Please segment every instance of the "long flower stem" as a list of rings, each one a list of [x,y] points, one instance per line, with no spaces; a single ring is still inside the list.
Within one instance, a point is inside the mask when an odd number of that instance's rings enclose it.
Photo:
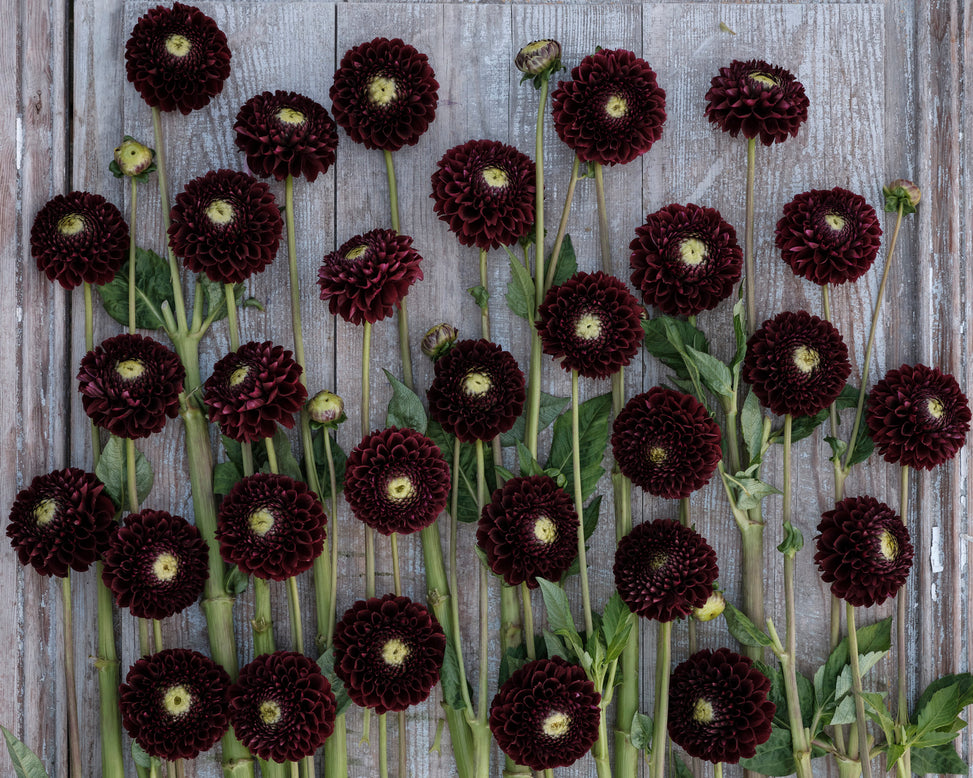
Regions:
[[[398,314],[398,332],[404,384],[410,389],[414,388],[413,370],[412,365],[407,301],[404,297],[397,306]],[[397,183],[392,152],[384,149],[384,155],[389,193],[391,223],[393,231],[400,233],[400,224]]]
[[[480,642],[479,651],[479,692],[477,720],[485,725],[487,714],[488,673],[488,587],[489,579],[485,565],[481,563],[478,565],[479,571]],[[477,515],[481,513],[486,501],[485,459],[483,441],[478,439],[475,444],[477,476]]]
[[[544,285],[545,293],[552,286],[556,273],[563,241],[567,233],[567,227],[570,211],[580,172],[580,159],[575,155],[571,175],[557,232],[550,256],[550,262],[548,267]]]
[[[899,730],[903,730],[909,723],[909,712],[907,687],[908,671],[907,616],[908,594],[905,582],[897,593],[896,601],[897,607],[896,623],[897,661],[897,708],[896,721]],[[900,470],[900,516],[904,524],[908,527],[909,497],[909,466],[902,466]],[[897,764],[903,764],[906,775],[911,775],[911,749],[907,748]]]
[[[136,227],[137,181],[136,177],[130,177],[131,184],[130,188],[131,196],[130,234],[128,280],[128,304],[129,334],[135,334],[136,330]]]
[[[595,179],[596,195],[599,223],[599,237],[602,269],[607,275],[612,275],[611,244],[604,185],[603,166],[598,162],[593,163]]]
[[[868,734],[867,723],[862,694],[862,681],[860,668],[858,643],[855,619],[855,608],[851,603],[846,603],[846,618],[849,644],[848,648],[852,675],[852,682],[855,701],[858,738],[861,745],[861,763],[863,778],[871,778],[871,762],[868,751]]]
[[[379,730],[379,772],[380,778],[388,778],[388,754],[386,714],[379,714],[378,720]]]
[[[486,300],[480,308],[481,320],[481,337],[486,340],[491,340],[490,329],[490,311],[489,300]],[[488,289],[487,254],[486,249],[479,249],[479,271],[480,285],[484,291]]]
[[[162,137],[161,124],[161,115],[158,107],[152,107],[152,115],[158,179],[161,204],[163,227],[167,235],[170,224],[170,204],[165,159],[165,151]],[[167,238],[166,242],[170,272],[172,282],[175,313],[179,334],[188,333],[185,303],[177,259]]]
[[[666,749],[671,651],[671,643],[672,621],[658,623],[656,665],[655,699],[650,774],[651,778],[664,778]]]
[[[231,351],[238,351],[240,344],[238,319],[234,285],[227,282],[224,286],[224,293],[227,309],[227,316]]]
[[[118,692],[120,681],[120,668],[113,626],[113,604],[111,592],[102,582],[103,563],[99,561],[97,567],[98,586],[97,592],[98,630],[98,647],[95,665],[98,672],[100,707],[100,729],[102,749],[102,778],[124,778],[124,764],[122,750],[120,711],[118,705]]]
[[[747,140],[747,160],[745,214],[745,280],[744,278],[747,318],[747,336],[752,335],[756,329],[757,316],[755,302],[755,268],[754,245],[754,193],[756,149],[756,138]]]
[[[454,596],[450,598],[450,617],[453,633],[454,644],[460,675],[461,691],[469,720],[475,719],[475,711],[470,697],[462,646],[458,598],[455,593],[459,592],[457,570],[457,535],[458,523],[457,519],[461,446],[460,440],[456,437],[454,444],[450,522],[449,559],[449,584]]]
[[[583,504],[580,459],[579,382],[577,369],[571,371],[572,429],[573,478],[575,510],[579,518],[583,516]],[[583,523],[579,523],[577,533],[579,562],[584,620],[586,635],[590,638],[593,633],[593,623],[587,565]]]
[[[275,643],[273,635],[273,625],[269,583],[263,579],[254,577],[254,618],[252,623],[254,650],[255,656],[275,651]]]
[[[62,592],[63,656],[66,693],[70,774],[71,778],[82,778],[81,768],[80,732],[78,716],[74,656],[74,635],[70,572],[62,578]]]
[[[291,576],[287,581],[287,587],[294,648],[294,652],[304,653],[304,643],[303,626],[301,620],[301,610],[298,590],[297,585],[296,576]]]
[[[596,766],[596,771],[598,778],[612,778],[612,773],[608,740],[606,710],[603,706],[600,709],[600,714],[598,738],[592,750],[592,754],[594,758]]]
[[[521,583],[521,595],[523,604],[524,616],[524,631],[526,642],[527,660],[532,660],[536,659],[536,652],[534,638],[534,625],[533,610],[531,600],[531,593],[525,581]]]
[[[691,512],[691,504],[690,497],[680,498],[680,520],[683,525],[687,527],[692,527]],[[688,619],[688,647],[690,654],[695,654],[697,650],[697,637],[696,630],[697,624],[695,619],[691,615]]]

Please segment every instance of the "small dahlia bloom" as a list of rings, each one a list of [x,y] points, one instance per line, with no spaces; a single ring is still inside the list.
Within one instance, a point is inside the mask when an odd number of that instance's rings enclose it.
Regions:
[[[801,125],[806,122],[809,102],[802,84],[789,72],[784,69],[760,60],[739,61],[735,59],[729,66],[720,68],[719,74],[712,79],[710,88],[705,97],[707,103],[705,114],[709,121],[735,138],[742,133],[746,139],[759,138],[761,143],[766,146],[785,141],[789,135],[795,138]]]
[[[354,141],[368,148],[395,151],[406,145],[415,145],[434,119],[438,100],[438,83],[427,56],[401,40],[379,37],[354,47],[346,52],[340,63],[329,92],[336,121]]]
[[[491,704],[489,722],[492,733],[502,751],[517,763],[538,771],[569,766],[586,754],[598,738],[601,697],[580,666],[570,664],[558,657],[530,661],[510,676],[499,689]]]
[[[661,136],[666,116],[665,91],[658,86],[656,74],[646,61],[625,49],[603,49],[586,57],[571,72],[571,81],[562,81],[552,95],[552,113],[556,132],[562,141],[573,150],[581,161],[606,165],[625,164],[648,151]]]
[[[185,115],[206,105],[222,91],[225,79],[229,76],[231,55],[226,37],[213,20],[194,7],[176,2],[171,8],[161,6],[151,9],[137,21],[126,44],[125,56],[127,77],[148,105],[166,112],[178,110]]]
[[[183,390],[185,371],[179,358],[175,353],[154,339],[137,334],[122,334],[106,340],[83,357],[77,377],[85,413],[98,425],[118,437],[134,439],[143,438],[162,430],[168,418],[175,418],[179,412],[179,396]]]
[[[411,237],[386,229],[376,229],[367,233],[353,237],[336,251],[325,256],[318,273],[321,300],[328,300],[330,312],[357,326],[364,321],[371,323],[390,317],[408,293],[410,286],[424,277],[420,265],[422,257],[413,247]]]
[[[98,559],[107,547],[114,524],[115,508],[103,485],[94,474],[75,468],[67,468],[33,478],[29,487],[18,492],[10,511],[6,532],[22,566],[30,564],[40,575],[66,577],[70,568],[83,573]]]
[[[929,470],[953,458],[963,446],[970,428],[971,412],[967,398],[952,375],[920,364],[890,370],[873,388],[868,399],[866,421],[876,448],[887,462]]]

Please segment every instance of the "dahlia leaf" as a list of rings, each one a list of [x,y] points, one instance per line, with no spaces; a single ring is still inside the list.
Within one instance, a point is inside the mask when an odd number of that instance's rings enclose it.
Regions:
[[[136,295],[135,314],[137,328],[156,330],[164,328],[164,322],[161,315],[162,303],[168,301],[170,308],[174,308],[175,304],[168,262],[150,250],[136,248]],[[127,326],[129,322],[128,297],[128,261],[126,261],[108,284],[97,287],[105,311],[119,323]]]
[[[557,263],[551,286],[553,287],[561,285],[577,272],[577,262],[576,255],[570,235],[566,234],[563,240],[559,255],[556,261]]]
[[[235,484],[243,478],[242,474],[235,464],[230,461],[224,461],[215,465],[213,472],[213,489],[215,494],[222,495],[228,494]]]
[[[611,394],[604,394],[587,400],[579,406],[579,456],[582,473],[582,498],[584,499],[591,494],[604,471],[601,464],[608,442],[610,423]],[[550,453],[544,470],[555,469],[570,479],[573,473],[572,430],[571,413],[565,412],[558,417],[554,424]]]
[[[321,434],[315,435],[313,444],[314,448],[315,463],[318,471],[318,479],[321,490],[321,499],[325,501],[331,499],[331,488],[326,449],[324,443],[324,435],[328,432],[324,430]],[[347,456],[343,449],[338,445],[335,434],[331,434],[330,446],[332,458],[334,463],[336,492],[340,493],[343,489]]]
[[[693,774],[688,767],[679,756],[674,756],[674,762],[675,774],[676,778],[693,778]]]
[[[568,654],[567,648],[562,640],[556,635],[545,629],[543,635],[548,658],[557,657],[561,658],[568,662],[572,661]]]
[[[392,387],[392,396],[389,403],[386,420],[386,427],[410,428],[424,435],[428,422],[426,413],[418,396],[402,382],[390,373],[387,369],[382,369]]]
[[[487,308],[490,295],[487,289],[480,285],[468,288],[468,292],[473,298],[479,308],[483,309]]]
[[[687,322],[664,315],[661,315],[641,322],[645,333],[644,345],[647,351],[676,372],[677,377],[682,380],[688,380],[690,375],[681,352],[669,339],[669,335],[678,336],[678,342],[682,345],[687,345],[700,352],[709,353],[709,344],[704,334]]]
[[[599,517],[602,496],[598,495],[593,499],[583,509],[583,521],[582,519],[583,532],[585,540],[589,539],[593,533],[597,525]]]
[[[447,640],[443,663],[440,673],[444,704],[456,710],[462,710],[466,708],[462,687],[462,678],[454,645],[451,640]]]
[[[699,351],[687,345],[684,349],[698,371],[703,384],[716,396],[722,398],[730,398],[734,395],[732,374],[729,368],[722,362],[716,358],[704,352]]]
[[[955,686],[958,691],[961,706],[965,707],[973,703],[973,674],[967,673],[949,674],[932,681],[919,698],[915,710],[922,710],[936,692],[945,687]]]
[[[541,391],[540,406],[538,420],[538,430],[543,431],[551,425],[569,402],[570,398],[557,397]],[[510,431],[500,434],[501,445],[507,447],[515,445],[516,441],[525,439],[525,427],[526,413],[523,413],[516,421]]]
[[[832,696],[836,690],[838,679],[844,668],[849,665],[850,657],[847,637],[834,649],[820,672],[821,678],[819,683],[816,673],[815,680],[815,689],[819,704],[823,704],[830,698],[830,706],[837,704],[837,698]],[[876,652],[883,653],[891,651],[891,636],[892,616],[881,621],[857,629],[859,654],[864,655]]]
[[[620,656],[626,646],[634,624],[634,616],[619,595],[615,592],[609,600],[605,607],[601,628],[607,648],[606,662],[612,662]]]
[[[525,645],[522,643],[517,646],[508,648],[501,660],[498,671],[498,686],[502,686],[510,676],[524,666],[527,662]]]
[[[516,443],[521,476],[526,476],[545,475],[544,471],[531,454],[528,448],[519,440]]]
[[[774,726],[769,739],[764,743],[757,746],[754,757],[740,760],[740,764],[747,769],[770,776],[788,776],[796,771],[790,733],[787,728]]]
[[[759,463],[762,458],[764,444],[763,433],[763,415],[756,395],[750,390],[748,392],[741,411],[740,419],[743,436],[749,455],[749,464]]]
[[[951,742],[934,747],[914,748],[911,753],[911,761],[913,772],[920,775],[931,774],[945,774],[968,775],[968,764],[957,754],[955,746]]]
[[[317,664],[331,685],[332,692],[335,696],[336,710],[336,716],[342,716],[350,705],[351,701],[344,683],[337,675],[334,669],[334,648],[328,648],[317,660]],[[449,646],[447,643],[447,656]]]
[[[875,450],[874,442],[865,424],[861,424],[859,429],[855,447],[853,452],[847,463],[848,467],[861,463],[867,460]]]
[[[249,576],[238,568],[235,564],[228,567],[224,580],[224,587],[229,595],[236,596],[246,591],[249,585]]]
[[[939,730],[947,729],[950,734],[962,728],[965,723],[959,717],[965,707],[960,688],[956,684],[945,686],[934,692],[916,715],[916,732],[915,743],[923,745],[935,745],[931,736]]]
[[[49,778],[40,759],[23,743],[18,739],[5,727],[0,725],[17,778]]]
[[[734,304],[733,311],[733,320],[736,349],[730,367],[735,377],[739,377],[740,367],[745,359],[747,338],[746,333],[746,314],[743,299],[741,298]]]
[[[794,557],[804,546],[804,538],[800,530],[788,521],[784,523],[784,540],[777,546],[777,550],[786,556]]]
[[[495,471],[499,478],[506,482],[514,478],[514,474],[509,470],[503,467],[495,466]]]
[[[888,712],[883,695],[879,693],[863,692],[861,696],[865,703],[866,713],[874,722],[880,726],[885,736],[887,743],[893,744],[895,740],[895,723]],[[891,756],[894,745],[890,745],[887,760],[887,768],[891,769],[893,762]]]
[[[847,443],[844,441],[832,436],[826,436],[825,440],[831,448],[832,452],[832,456],[828,460],[835,463],[840,462],[847,448]]]
[[[647,752],[651,750],[651,746],[653,727],[653,719],[649,716],[636,711],[632,721],[630,733],[630,739],[633,747],[638,750]]]
[[[542,592],[549,627],[555,634],[567,637],[572,645],[576,650],[581,649],[583,645],[575,625],[566,593],[560,585],[539,577],[537,580]],[[583,649],[577,653],[583,653]]]
[[[834,691],[834,700],[838,704],[830,721],[831,725],[840,725],[856,723],[856,716],[854,702],[854,696],[852,692],[852,674],[850,665],[846,665],[839,676]],[[870,652],[859,656],[860,673],[863,677],[870,669],[889,652]]]
[[[515,315],[529,322],[534,322],[534,308],[535,290],[534,283],[526,267],[507,249],[510,261],[511,277],[507,286],[506,301],[509,308]]]
[[[137,742],[133,740],[131,746],[131,751],[134,763],[139,767],[150,769],[152,765],[152,758]]]
[[[461,444],[460,467],[458,475],[459,479],[459,496],[457,521],[465,523],[477,522],[479,518],[476,495],[476,472],[475,449],[472,444]],[[425,435],[436,443],[447,462],[453,463],[453,436],[449,434],[435,421],[429,421]],[[485,447],[485,465],[487,480],[487,491],[490,495],[497,485],[490,447]]]
[[[738,472],[735,476],[726,476],[727,480],[735,487],[737,507],[741,510],[747,510],[758,507],[765,497],[775,494],[781,494],[781,491],[772,485]]]
[[[290,440],[282,428],[278,427],[274,434],[272,441],[277,460],[277,472],[298,481],[304,482],[304,475],[298,462],[291,451]],[[267,473],[272,472],[266,452],[266,443],[261,441],[256,443],[253,447],[255,465],[257,465],[259,472]]]
[[[104,484],[109,495],[118,506],[127,506],[127,469],[125,448],[126,444],[124,439],[111,435],[96,466],[95,473]],[[136,449],[135,454],[136,488],[136,497],[140,504],[144,502],[152,488],[154,477],[151,465],[144,455]]]
[[[743,645],[757,647],[768,647],[772,645],[772,639],[756,626],[748,616],[727,601],[723,615],[732,636]]]

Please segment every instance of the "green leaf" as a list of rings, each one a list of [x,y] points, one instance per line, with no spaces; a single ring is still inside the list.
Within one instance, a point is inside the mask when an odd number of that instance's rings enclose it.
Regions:
[[[768,647],[772,645],[772,640],[752,622],[748,616],[727,601],[723,615],[730,633],[737,641],[743,645],[757,647]]]
[[[95,470],[96,476],[105,484],[106,490],[117,506],[124,509],[128,509],[126,443],[124,439],[110,435]],[[150,464],[143,454],[136,449],[135,454],[136,490],[139,504],[144,502],[151,490],[154,478],[153,472]]]
[[[597,527],[602,499],[602,495],[596,495],[583,509],[583,536],[585,540],[589,539]]]
[[[5,727],[0,725],[17,778],[49,778],[40,759],[23,743],[18,739]]]
[[[305,477],[298,462],[291,451],[290,440],[282,428],[278,427],[271,441],[273,446],[277,461],[277,472],[298,481],[304,481]],[[265,443],[261,442],[253,445],[254,460],[256,469],[265,473],[271,472]]]
[[[740,419],[743,436],[749,455],[749,464],[753,464],[761,459],[762,450],[763,414],[756,396],[753,391],[749,389],[741,411]]]
[[[506,300],[509,309],[517,316],[529,322],[533,322],[534,318],[535,286],[529,271],[508,249],[511,277],[507,285]]]
[[[484,309],[488,308],[488,303],[490,296],[486,288],[480,285],[468,288],[468,292],[473,298],[479,308]]]
[[[681,351],[674,346],[668,336],[676,333],[682,346],[688,346],[700,352],[709,353],[709,343],[702,332],[685,321],[662,315],[641,322],[645,335],[644,344],[647,351],[676,372],[677,379],[686,380],[691,378]]]
[[[219,321],[228,317],[228,310],[226,302],[225,284],[221,282],[215,282],[211,280],[204,274],[197,275],[205,298],[204,319],[212,317],[212,321]],[[256,300],[244,298],[245,291],[243,283],[238,283],[233,285],[234,302],[237,308],[253,306],[263,309]]]
[[[444,703],[455,710],[462,710],[466,708],[462,687],[462,677],[456,652],[452,641],[447,641],[443,665],[440,672]]]
[[[607,647],[605,661],[610,663],[619,657],[627,644],[636,619],[628,607],[616,592],[609,600],[604,610],[601,629]]]
[[[798,694],[802,717],[805,726],[809,726],[813,716],[815,701],[813,686],[811,680],[807,678],[804,674],[797,672],[796,677],[798,689]]]
[[[345,684],[337,675],[334,670],[334,648],[328,648],[318,659],[317,661],[322,673],[330,682],[332,691],[335,696],[336,704],[336,715],[340,716],[347,710],[351,703]],[[448,657],[450,643],[448,641],[446,653]]]
[[[916,710],[921,711],[936,692],[944,688],[953,686],[957,688],[960,704],[965,707],[973,703],[973,673],[960,673],[958,674],[949,674],[936,679],[929,684],[920,697],[916,705]]]
[[[832,462],[840,462],[847,448],[847,443],[832,436],[827,436],[823,439],[830,447],[832,451],[832,456],[828,459]]]
[[[729,367],[716,358],[706,353],[687,346],[685,350],[688,356],[692,361],[698,371],[703,384],[715,395],[722,398],[729,398],[733,396],[732,375]]]
[[[233,463],[242,474],[243,471],[242,444],[224,435],[220,435],[223,448],[229,461]]]
[[[794,557],[804,547],[804,539],[801,531],[788,521],[784,523],[784,540],[777,546],[777,550],[786,556]]]
[[[874,443],[866,424],[862,423],[859,429],[858,436],[856,439],[854,451],[848,462],[849,467],[865,461],[871,456],[874,451]]]
[[[545,629],[543,632],[543,636],[548,657],[559,657],[570,663],[572,660],[563,641],[556,635],[550,631]]]
[[[538,431],[543,431],[552,423],[570,402],[570,398],[555,397],[541,391],[538,427]],[[500,435],[501,445],[505,447],[514,446],[517,440],[524,441],[526,433],[526,410],[517,420],[511,430]]]
[[[522,643],[514,647],[508,648],[501,660],[498,671],[498,686],[502,686],[510,676],[524,666],[527,660],[526,655],[526,646]]]
[[[235,564],[228,568],[225,574],[224,581],[224,589],[232,596],[237,596],[246,591],[249,585],[249,576],[238,568]]]
[[[895,724],[888,712],[883,695],[878,693],[863,692],[861,696],[864,701],[866,713],[872,720],[880,726],[885,736],[887,743],[894,744],[895,738]],[[892,752],[896,745],[890,745],[887,760],[887,768],[891,769],[892,764],[899,756],[892,757]]]
[[[131,744],[131,751],[134,763],[139,767],[146,769],[150,769],[152,765],[152,758],[134,739]]]
[[[955,746],[951,742],[933,747],[915,748],[911,752],[911,763],[913,773],[918,775],[935,774],[945,774],[968,775],[968,764],[957,754]]]
[[[389,403],[386,420],[386,427],[394,426],[401,428],[410,428],[424,435],[427,425],[427,416],[420,400],[416,393],[390,373],[387,369],[382,369],[392,387],[392,396]]]
[[[155,330],[164,328],[164,323],[161,318],[162,303],[167,302],[172,310],[175,306],[169,266],[168,262],[150,250],[136,248],[135,278],[136,292],[135,310],[136,327],[143,329]],[[111,317],[124,326],[129,326],[129,304],[128,261],[126,261],[108,284],[97,287],[104,309]]]
[[[773,726],[769,740],[761,745],[757,746],[755,756],[749,759],[741,759],[740,763],[744,768],[770,776],[788,776],[793,774],[796,770],[792,748],[791,738],[789,730],[783,727]]]
[[[838,679],[844,667],[849,664],[850,658],[847,638],[844,638],[835,648],[824,665],[819,685],[816,677],[816,691],[819,701],[825,699],[835,692]],[[891,636],[892,616],[874,624],[863,626],[857,630],[859,654],[881,653],[888,652],[891,648]],[[834,704],[838,701],[835,697]]]
[[[727,480],[733,485],[738,509],[747,510],[758,507],[765,497],[775,494],[781,494],[780,490],[769,484],[758,479],[737,474],[736,476],[727,476]]]
[[[213,478],[213,485],[214,493],[218,495],[228,495],[234,485],[242,479],[242,474],[235,464],[229,460],[215,464]]]
[[[736,348],[733,359],[730,364],[730,368],[734,375],[738,375],[739,367],[745,359],[747,338],[746,333],[746,316],[743,298],[737,300],[733,307],[733,322]]]
[[[611,394],[604,394],[590,399],[579,405],[579,458],[582,475],[582,499],[586,499],[593,491],[604,471],[601,465],[608,442],[610,423]],[[549,457],[545,466],[546,470],[553,469],[563,474],[570,484],[573,479],[572,424],[570,411],[566,411],[555,420]]]
[[[537,578],[538,583],[541,589],[547,615],[547,619],[550,630],[556,634],[561,634],[565,636],[574,636],[580,645],[580,637],[575,626],[568,599],[564,590],[557,584],[542,578]]]
[[[693,778],[693,773],[681,758],[677,754],[672,761],[675,769],[675,778]]]
[[[639,712],[636,712],[633,718],[631,726],[630,735],[631,742],[633,747],[640,751],[650,752],[653,732],[653,719],[649,716]]]
[[[563,240],[557,261],[557,265],[551,286],[553,287],[561,285],[577,272],[578,269],[576,255],[570,235],[566,234]]]
[[[957,685],[947,685],[935,691],[929,698],[922,708],[917,710],[916,717],[916,743],[921,742],[927,733],[946,728],[952,728],[964,707],[961,703],[960,690]]]
[[[331,487],[327,455],[325,446],[324,435],[329,433],[331,454],[334,461],[336,490],[339,494],[343,488],[347,456],[341,447],[337,443],[335,434],[331,434],[326,430],[320,430],[314,434],[313,445],[314,457],[318,475],[318,480],[322,495],[322,499],[326,504],[331,498]]]
[[[856,720],[854,697],[852,690],[852,673],[850,664],[845,666],[838,678],[834,691],[834,700],[838,703],[830,722],[833,725],[853,724]],[[872,652],[858,656],[860,672],[863,678],[871,668],[887,654],[887,652]]]
[[[457,521],[467,523],[476,522],[479,518],[476,489],[476,463],[475,448],[473,444],[462,443],[460,450],[460,467],[457,476],[459,480],[458,514]],[[445,432],[437,422],[429,421],[425,434],[438,445],[443,455],[452,469],[453,455],[453,436]],[[495,489],[496,479],[493,464],[491,447],[484,445],[484,458],[488,496]]]
[[[516,443],[521,476],[527,476],[541,475],[545,472],[531,455],[530,452],[524,444],[518,440]]]

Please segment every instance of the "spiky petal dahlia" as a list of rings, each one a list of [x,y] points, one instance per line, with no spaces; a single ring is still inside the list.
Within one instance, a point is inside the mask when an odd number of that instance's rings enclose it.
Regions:
[[[514,243],[533,227],[535,216],[535,166],[532,160],[512,146],[489,140],[472,140],[448,150],[440,160],[432,177],[432,194],[435,212],[449,227],[461,244],[487,250]]]
[[[734,137],[742,133],[746,139],[759,138],[761,143],[766,146],[785,141],[788,136],[795,137],[800,127],[807,119],[808,100],[802,84],[788,71],[760,60],[739,61],[735,60],[727,67],[720,68],[719,74],[712,79],[710,88],[705,97],[707,103],[705,114],[709,120]]]
[[[625,49],[603,49],[586,57],[571,72],[571,80],[560,83],[552,95],[552,111],[555,129],[561,140],[573,150],[581,161],[606,165],[625,164],[648,151],[661,136],[666,117],[665,104],[665,91],[658,86],[656,74],[647,62]]]
[[[138,20],[126,45],[125,57],[127,77],[148,105],[166,112],[178,110],[185,115],[208,104],[212,98],[219,94],[230,71],[231,56],[226,37],[213,20],[194,7],[175,2],[171,8],[160,6],[150,10]]]
[[[769,739],[776,706],[766,698],[770,688],[770,680],[755,667],[752,660],[723,647],[713,652],[706,648],[675,667],[670,682],[668,731],[672,741],[684,749],[689,755],[715,763],[722,762],[734,764],[740,760],[753,757],[757,747]]]
[[[423,277],[420,265],[422,258],[412,245],[412,237],[385,229],[376,229],[362,235],[356,236],[342,245],[339,250],[326,255],[318,273],[321,299],[329,301],[329,311],[356,325],[366,321],[373,323],[389,317],[407,294],[410,286]]]
[[[559,657],[531,661],[518,670],[500,687],[491,704],[489,723],[492,733],[502,751],[517,763],[538,771],[571,765],[590,750],[598,736],[601,697],[581,667],[568,663]]]
[[[438,679],[445,653],[445,635],[437,620],[424,606],[404,596],[387,595],[358,601],[346,612],[336,627],[334,639],[335,671],[345,684],[350,697],[358,706],[370,708],[381,714],[391,711],[400,711],[425,700]]]
[[[921,364],[911,366],[903,364],[899,369],[890,369],[869,395],[866,419],[870,433],[878,451],[889,463],[929,470],[953,458],[964,444],[970,427],[971,413],[967,398],[952,375]]]
[[[352,139],[368,148],[395,151],[406,145],[415,145],[434,118],[438,100],[438,83],[426,56],[400,39],[376,38],[347,50],[341,61],[329,92],[335,119]]]

